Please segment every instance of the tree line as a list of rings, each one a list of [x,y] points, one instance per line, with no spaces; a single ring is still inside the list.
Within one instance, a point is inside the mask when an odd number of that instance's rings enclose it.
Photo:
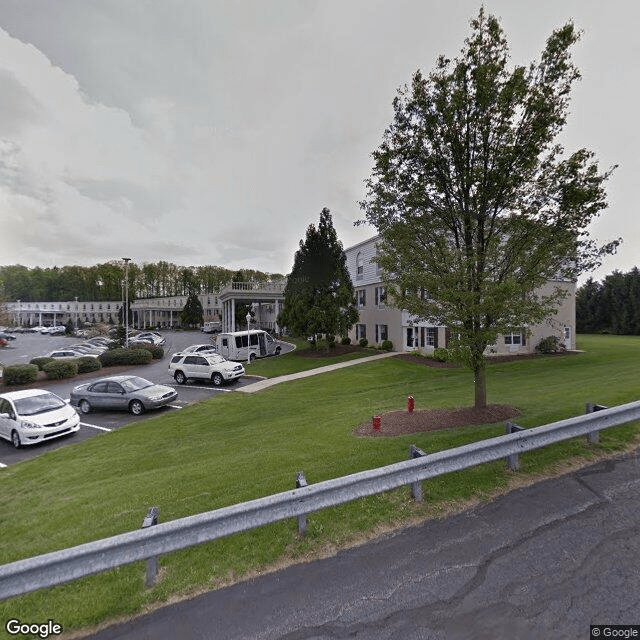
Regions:
[[[122,299],[125,268],[122,262],[115,261],[87,267],[71,266],[44,268],[30,268],[20,265],[0,266],[0,299],[7,301],[21,300],[26,302],[39,301],[69,301],[77,297],[81,300],[102,301]],[[266,282],[285,278],[280,274],[271,274],[251,269],[233,270],[218,266],[180,266],[164,261],[139,265],[130,262],[128,271],[129,295],[132,299],[152,297],[187,296],[192,293],[215,293],[230,281],[255,282]]]
[[[588,279],[585,284],[578,288],[576,295],[576,330],[580,333],[608,333],[624,335],[640,335],[640,270],[635,266],[630,272],[624,273],[616,271],[605,277],[602,282],[594,282],[592,278]]]

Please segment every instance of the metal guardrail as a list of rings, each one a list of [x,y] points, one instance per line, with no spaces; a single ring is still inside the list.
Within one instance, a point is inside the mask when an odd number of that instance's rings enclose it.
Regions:
[[[599,431],[640,419],[640,402],[634,402],[541,426],[515,432],[444,451],[423,455],[420,450],[410,453],[410,460],[309,485],[300,478],[298,488],[247,502],[163,523],[104,539],[14,562],[0,566],[0,600],[62,583],[134,562],[147,559],[289,518],[297,518],[319,510],[408,485],[415,490],[419,482],[444,474],[519,454],[575,437],[587,436],[590,442]]]

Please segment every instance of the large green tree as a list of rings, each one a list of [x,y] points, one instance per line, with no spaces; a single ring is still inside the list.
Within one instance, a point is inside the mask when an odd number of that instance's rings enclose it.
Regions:
[[[374,165],[365,200],[361,204],[366,220],[380,232],[377,258],[388,280],[388,288],[399,306],[420,317],[448,326],[459,339],[460,353],[475,375],[475,406],[486,406],[485,349],[502,333],[537,322],[556,310],[562,291],[541,297],[538,287],[559,274],[572,279],[583,269],[595,267],[604,253],[613,251],[618,241],[599,247],[587,234],[586,228],[606,205],[604,183],[611,171],[600,172],[592,152],[581,149],[567,156],[557,140],[565,124],[571,88],[580,75],[569,54],[580,35],[571,22],[551,34],[538,62],[510,68],[508,44],[498,19],[480,10],[458,59],[439,58],[435,70],[427,77],[416,71],[410,86],[402,88],[394,101],[394,120],[385,132],[381,146],[373,153]]]
[[[314,336],[318,334],[346,335],[358,318],[352,281],[348,272],[342,243],[338,240],[329,209],[325,208],[321,211],[319,223],[317,228],[312,224],[308,227],[305,240],[300,242],[299,249],[295,255],[293,268],[284,291],[284,308],[278,319],[279,324],[298,336]]]

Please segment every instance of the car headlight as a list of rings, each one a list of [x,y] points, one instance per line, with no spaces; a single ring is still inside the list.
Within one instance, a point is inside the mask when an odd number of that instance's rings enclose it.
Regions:
[[[21,421],[21,427],[27,429],[40,429],[41,427],[42,426],[28,421]]]

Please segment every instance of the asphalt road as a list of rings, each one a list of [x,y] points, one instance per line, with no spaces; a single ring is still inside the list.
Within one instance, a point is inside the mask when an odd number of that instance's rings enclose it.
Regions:
[[[590,624],[640,624],[640,457],[636,456],[607,461],[571,474],[516,491],[458,515],[406,529],[330,558],[292,567],[157,610],[152,613],[86,637],[95,640],[347,640],[575,640],[591,638]]]
[[[128,369],[127,373],[138,375],[156,383],[175,387],[178,391],[178,399],[169,406],[136,417],[127,412],[109,411],[93,412],[85,416],[81,414],[81,428],[77,434],[54,439],[50,441],[16,450],[10,442],[0,439],[0,467],[11,465],[61,447],[81,442],[95,436],[112,431],[132,422],[139,422],[164,413],[177,411],[190,404],[233,391],[255,381],[251,378],[241,378],[237,383],[219,388],[205,381],[190,381],[185,385],[177,385],[168,371],[168,364],[172,355],[189,345],[210,342],[210,335],[196,331],[160,332],[166,340],[164,357],[147,365]],[[17,339],[11,342],[0,351],[0,361],[5,365],[27,363],[33,358],[83,340],[64,336],[54,336],[26,333],[17,335]],[[41,381],[38,386],[52,391],[67,401],[71,390],[78,383],[77,378],[57,381]],[[109,375],[109,369],[104,369],[97,373],[97,377]],[[247,372],[250,373],[250,365],[247,365]]]

